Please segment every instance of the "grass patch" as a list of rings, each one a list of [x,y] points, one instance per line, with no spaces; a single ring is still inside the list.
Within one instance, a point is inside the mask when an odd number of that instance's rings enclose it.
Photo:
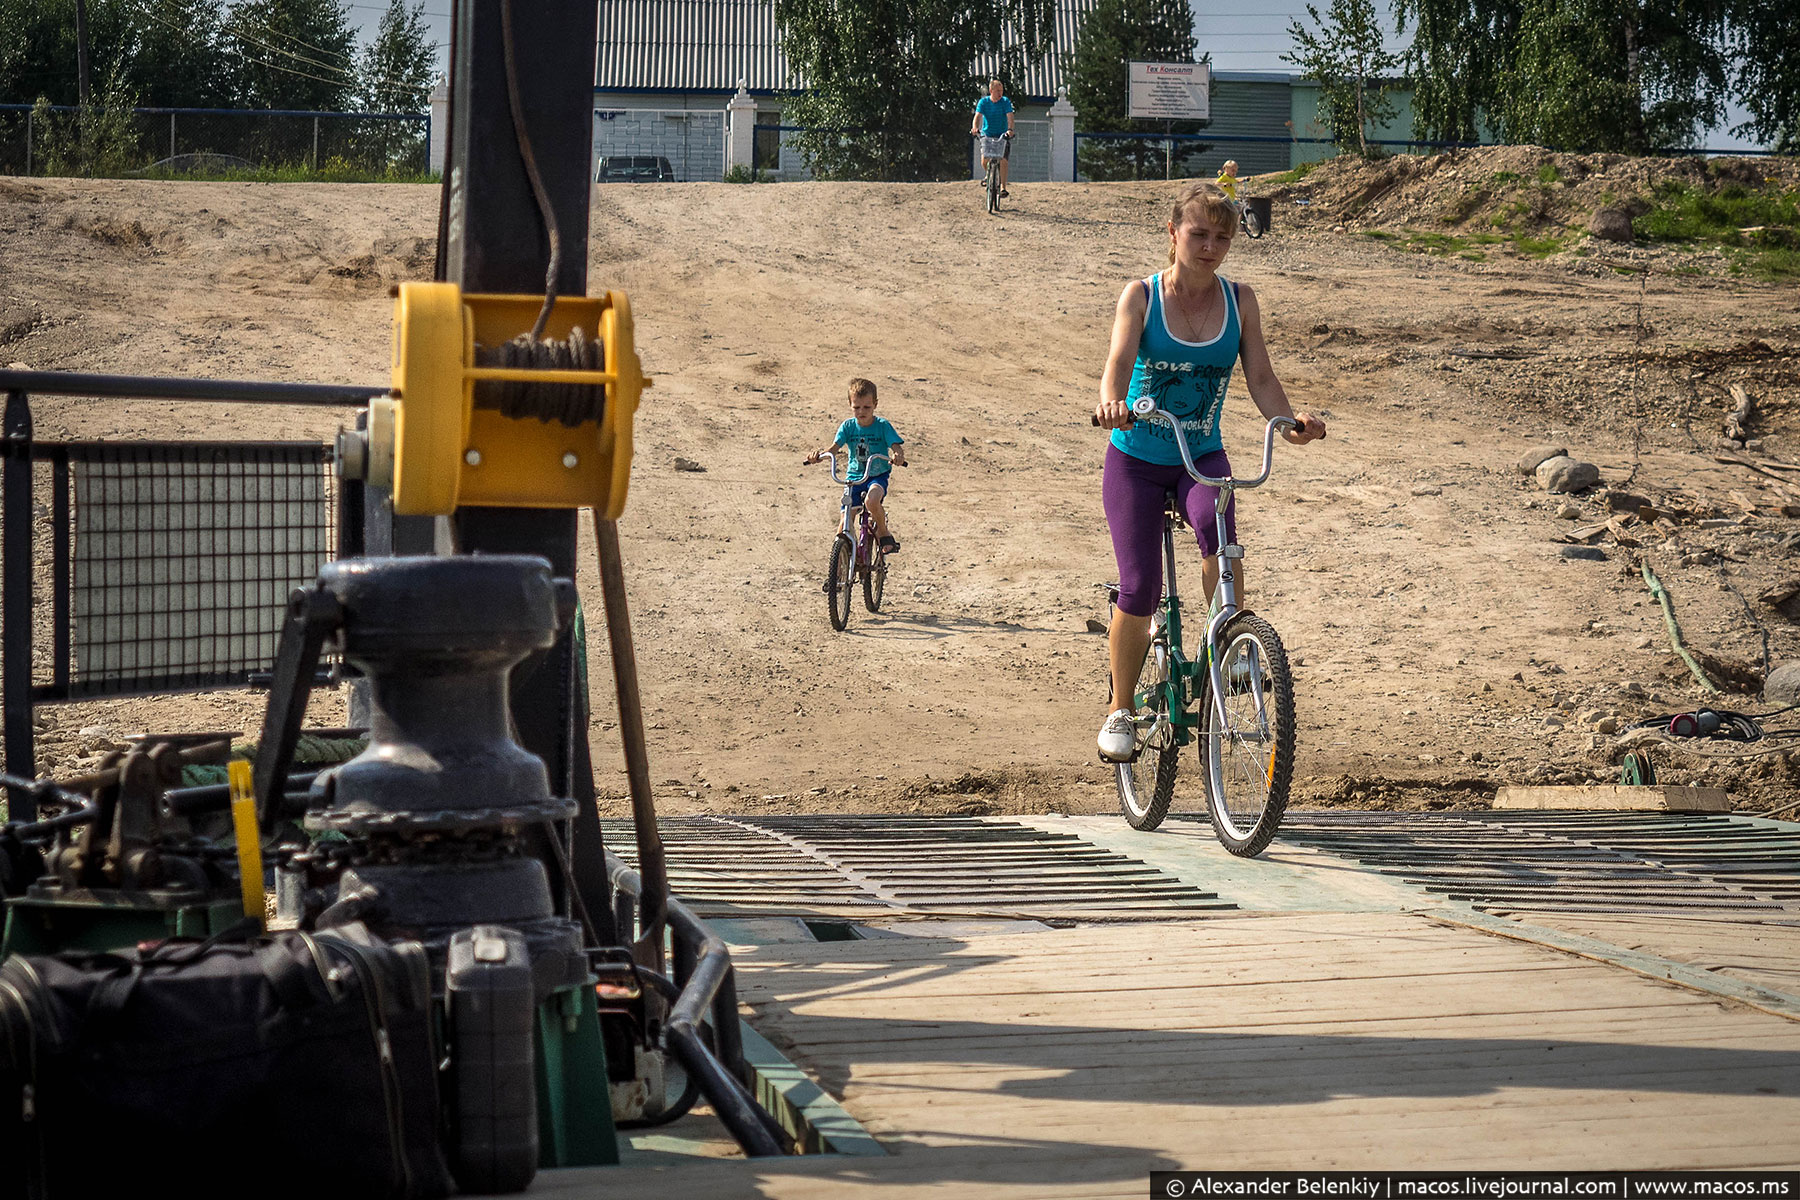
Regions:
[[[1651,194],[1652,209],[1634,223],[1638,233],[1651,240],[1737,242],[1740,228],[1759,226],[1800,227],[1800,189],[1749,189],[1734,183],[1714,191],[1692,187],[1674,180],[1658,185]]]
[[[1489,182],[1496,186],[1503,186],[1519,182],[1523,178],[1518,173],[1508,171],[1494,172],[1490,177]]]
[[[1513,240],[1513,245],[1516,252],[1523,257],[1539,259],[1548,257],[1564,249],[1564,239],[1556,236],[1546,237],[1534,237],[1524,234],[1518,234]]]
[[[1533,237],[1520,233],[1505,234],[1485,231],[1469,234],[1457,234],[1434,231],[1408,230],[1401,232],[1367,229],[1362,236],[1407,250],[1442,257],[1454,257],[1473,262],[1488,262],[1492,248],[1501,247],[1520,257],[1543,258],[1565,249],[1572,235]]]
[[[351,165],[340,160],[333,160],[316,169],[303,164],[271,165],[210,171],[173,171],[148,169],[131,177],[160,180],[278,183],[439,183],[442,177],[437,174],[393,169],[377,171]]]
[[[1696,247],[1719,247],[1727,249],[1730,273],[1770,281],[1800,277],[1800,189],[1775,186],[1754,189],[1733,182],[1713,191],[1672,180],[1655,186],[1650,197],[1651,209],[1633,222],[1637,234],[1647,240]],[[1758,233],[1746,235],[1744,229],[1758,229]]]
[[[1300,164],[1288,171],[1279,173],[1269,177],[1268,181],[1271,185],[1280,186],[1294,184],[1304,179],[1319,165],[1317,161],[1309,161]]]
[[[1539,183],[1546,184],[1557,182],[1560,176],[1557,167],[1553,164],[1545,164],[1536,172],[1536,177]]]

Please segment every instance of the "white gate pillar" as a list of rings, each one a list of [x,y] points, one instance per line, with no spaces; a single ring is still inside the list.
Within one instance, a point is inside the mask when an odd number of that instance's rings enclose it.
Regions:
[[[1073,182],[1076,177],[1076,160],[1074,131],[1076,112],[1064,88],[1048,111],[1050,122],[1050,153],[1049,180],[1055,182]]]
[[[428,155],[429,171],[442,175],[445,166],[449,113],[449,92],[447,78],[441,76],[429,95],[429,134]]]
[[[741,166],[747,172],[754,172],[756,103],[747,91],[744,79],[739,79],[737,92],[731,97],[726,106],[728,125],[725,169],[728,175],[734,168]]]

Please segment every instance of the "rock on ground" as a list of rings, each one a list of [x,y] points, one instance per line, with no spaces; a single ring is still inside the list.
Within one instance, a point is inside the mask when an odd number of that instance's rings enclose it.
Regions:
[[[1549,459],[1567,456],[1567,447],[1555,445],[1541,445],[1528,450],[1521,458],[1518,464],[1519,474],[1528,476],[1533,475],[1541,464]]]
[[[1545,460],[1536,467],[1535,474],[1538,483],[1549,492],[1558,493],[1576,492],[1597,486],[1600,482],[1599,470],[1594,464],[1576,460],[1566,455],[1562,455]]]
[[[1627,243],[1634,241],[1634,232],[1630,215],[1623,209],[1615,207],[1603,207],[1596,210],[1588,222],[1587,229],[1590,234],[1599,239],[1612,242]]]
[[[1762,694],[1765,703],[1776,704],[1791,704],[1800,703],[1800,659],[1774,668],[1765,680]]]

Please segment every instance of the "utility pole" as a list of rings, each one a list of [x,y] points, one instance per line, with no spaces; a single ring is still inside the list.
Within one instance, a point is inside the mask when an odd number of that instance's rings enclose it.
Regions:
[[[78,65],[78,103],[84,111],[90,103],[91,96],[90,79],[90,63],[86,0],[75,0],[76,27]]]

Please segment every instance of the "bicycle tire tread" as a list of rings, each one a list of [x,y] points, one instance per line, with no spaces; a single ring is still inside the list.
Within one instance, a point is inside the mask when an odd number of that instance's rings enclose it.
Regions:
[[[1253,857],[1265,850],[1278,831],[1289,800],[1296,743],[1296,728],[1291,667],[1279,635],[1266,620],[1251,613],[1241,613],[1233,617],[1220,632],[1221,644],[1228,646],[1240,633],[1251,632],[1264,649],[1275,722],[1275,752],[1266,802],[1249,836],[1240,838],[1229,829],[1220,811],[1227,798],[1215,793],[1213,761],[1220,753],[1210,682],[1203,692],[1205,731],[1199,742],[1207,765],[1208,814],[1217,837],[1228,852],[1239,857]]]

